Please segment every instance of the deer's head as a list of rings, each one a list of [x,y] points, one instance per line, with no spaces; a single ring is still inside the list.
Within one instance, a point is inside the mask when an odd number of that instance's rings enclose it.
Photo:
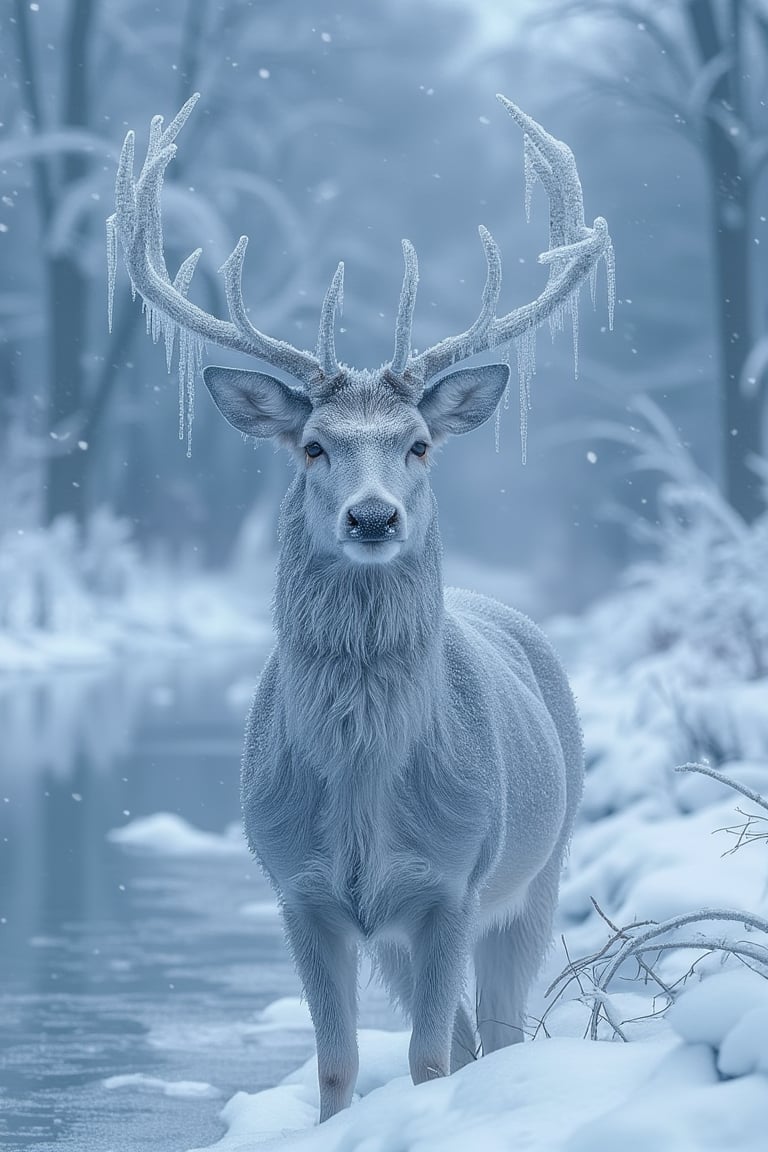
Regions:
[[[427,530],[432,508],[428,476],[430,450],[449,435],[471,431],[492,416],[507,385],[509,371],[505,363],[457,370],[457,364],[494,347],[517,342],[523,394],[529,380],[532,335],[546,319],[557,328],[568,309],[576,319],[576,296],[584,279],[593,279],[600,258],[609,267],[609,303],[612,307],[612,248],[605,221],[599,216],[590,229],[585,224],[580,183],[572,152],[502,96],[499,100],[524,131],[527,186],[538,177],[550,199],[550,248],[539,259],[550,266],[547,285],[537,299],[499,318],[496,313],[501,283],[501,260],[497,245],[485,227],[479,229],[488,267],[480,314],[467,330],[415,355],[410,346],[418,273],[415,250],[404,240],[405,271],[397,319],[394,354],[389,364],[375,372],[354,370],[338,363],[333,334],[343,288],[343,265],[339,265],[324,300],[316,351],[310,354],[259,332],[249,320],[242,298],[242,268],[247,239],[243,236],[223,267],[230,320],[222,321],[188,301],[187,294],[200,249],[186,259],[172,283],[164,262],[160,199],[164,171],[176,150],[174,140],[198,98],[194,96],[163,132],[161,117],[152,120],[147,157],[137,182],[133,176],[133,132],[127,135],[118,169],[115,214],[107,221],[110,317],[119,236],[133,287],[143,296],[152,335],[165,337],[170,362],[177,330],[180,378],[190,400],[205,341],[246,353],[286,375],[290,383],[270,373],[208,366],[203,377],[219,409],[234,428],[255,438],[276,438],[291,450],[305,475],[306,524],[316,548],[362,563],[382,563],[419,544]]]
[[[256,437],[275,437],[290,449],[305,477],[304,493],[306,525],[316,550],[339,553],[358,563],[383,563],[420,544],[430,520],[432,507],[428,476],[431,450],[450,434],[469,432],[492,416],[508,381],[509,370],[506,364],[456,370],[424,392],[408,374],[398,379],[388,367],[376,372],[341,371],[321,387],[307,394],[263,373],[211,367],[204,370],[204,379],[220,411],[237,430]]]

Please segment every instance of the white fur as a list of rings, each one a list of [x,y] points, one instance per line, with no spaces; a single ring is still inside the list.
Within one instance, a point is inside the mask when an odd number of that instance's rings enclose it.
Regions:
[[[508,373],[493,366],[455,374],[444,393],[430,389],[423,408],[373,373],[351,374],[307,415],[305,400],[293,401],[285,387],[264,400],[264,376],[242,396],[243,422],[261,428],[274,421],[276,434],[293,446],[299,470],[282,507],[280,557],[274,607],[278,644],[268,661],[249,716],[242,774],[242,799],[247,838],[278,894],[291,947],[315,1024],[323,1120],[350,1102],[356,1075],[356,980],[358,948],[368,947],[384,983],[412,1018],[411,1071],[415,1082],[446,1073],[471,1059],[479,1041],[486,1052],[521,1039],[527,991],[549,942],[561,867],[581,790],[582,756],[578,721],[565,675],[546,640],[527,618],[475,594],[443,589],[437,511],[429,483],[428,458],[411,452],[411,444],[475,426],[492,412],[489,396],[500,397]],[[343,538],[349,510],[361,493],[398,507],[408,530],[396,541],[366,544]],[[241,402],[231,375],[214,381],[213,395],[237,427]],[[466,1001],[465,979],[474,962],[476,1015]],[[302,447],[317,442],[324,451],[310,459]]]
[[[371,543],[352,543],[348,542],[343,544],[343,553],[356,564],[387,564],[398,555],[402,546],[400,541],[391,542]]]

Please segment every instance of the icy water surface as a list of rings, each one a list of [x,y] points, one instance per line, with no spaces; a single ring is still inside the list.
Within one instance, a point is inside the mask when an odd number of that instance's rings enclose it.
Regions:
[[[238,781],[242,728],[248,693],[265,653],[245,657],[198,656],[162,666],[131,666],[107,672],[66,672],[44,682],[0,682],[0,1131],[0,1148],[130,1152],[134,1149],[173,1152],[212,1142],[224,1131],[218,1111],[232,1092],[270,1086],[312,1053],[312,1037],[306,1029],[266,1028],[258,1012],[277,998],[299,994],[269,889],[245,850],[234,846],[205,854],[172,856],[119,846],[108,839],[108,831],[157,812],[177,813],[195,827],[219,834],[239,818]],[[144,1081],[106,1087],[104,1079],[138,1073]],[[198,1087],[165,1087],[178,1081],[197,1082]]]

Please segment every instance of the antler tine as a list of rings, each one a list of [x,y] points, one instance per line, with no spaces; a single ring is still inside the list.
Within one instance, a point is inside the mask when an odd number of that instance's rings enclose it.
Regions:
[[[127,267],[135,288],[151,309],[157,309],[178,325],[204,339],[247,352],[244,340],[233,340],[233,334],[237,336],[234,326],[207,313],[189,301],[174,288],[167,274],[164,258],[159,268],[153,257],[158,249],[162,250],[161,222],[158,204],[165,169],[176,152],[176,146],[172,144],[157,153],[152,161],[146,164],[135,190],[135,222],[131,233],[124,227],[118,210],[118,226],[123,242]]]
[[[142,297],[148,312],[150,329],[155,337],[161,330],[172,344],[176,326],[181,330],[180,355],[184,349],[185,371],[200,359],[189,355],[190,341],[200,348],[205,341],[255,356],[288,372],[307,387],[321,372],[320,364],[312,354],[259,332],[248,320],[242,299],[241,276],[246,240],[242,238],[223,267],[230,319],[226,321],[209,314],[188,300],[186,295],[197,258],[187,258],[172,284],[168,274],[164,258],[161,212],[161,195],[164,172],[176,152],[175,139],[200,97],[196,93],[184,105],[164,130],[162,117],[154,117],[151,123],[147,153],[138,181],[133,183],[134,133],[127,134],[121,155],[116,181],[116,212],[107,225],[109,275],[109,311],[111,315],[116,263],[116,236],[120,237],[132,286]]]
[[[567,242],[567,237],[585,226],[582,189],[574,156],[571,150],[566,144],[547,133],[540,125],[511,101],[499,93],[496,98],[524,132],[533,172],[529,175],[539,179],[545,188],[551,205],[550,220],[551,225],[550,242],[551,249]]]
[[[488,229],[480,225],[478,230],[484,249],[487,265],[487,277],[482,297],[481,310],[479,316],[467,333],[468,340],[473,343],[477,339],[483,337],[496,316],[496,310],[500,293],[502,280],[502,266],[500,249]]]
[[[186,122],[195,106],[200,98],[200,93],[193,93],[173,118],[168,126],[162,134],[158,142],[158,147],[163,148],[175,142],[176,137]],[[157,117],[159,123],[159,127],[162,127],[163,121],[163,116]]]
[[[233,251],[218,271],[224,276],[227,302],[231,320],[243,339],[249,344],[249,351],[253,354],[308,384],[320,374],[320,366],[317,360],[308,353],[302,352],[289,343],[269,337],[256,328],[248,318],[242,295],[242,272],[248,237],[244,235],[239,240]]]
[[[173,286],[181,295],[186,296],[190,286],[192,277],[196,268],[199,258],[202,253],[202,248],[197,248],[184,260],[179,269],[173,282]]]
[[[395,328],[395,346],[390,368],[394,374],[401,375],[406,369],[411,349],[412,328],[419,274],[417,254],[412,244],[406,239],[402,239],[402,247],[405,267]]]
[[[448,338],[412,359],[409,366],[425,382],[457,360],[465,359],[489,345],[483,343],[496,317],[496,310],[502,284],[502,266],[500,249],[488,229],[481,225],[478,230],[486,258],[487,274],[478,317],[468,330],[461,336]],[[441,366],[432,368],[433,364]]]
[[[547,286],[535,300],[499,318],[495,314],[501,282],[501,263],[498,249],[486,229],[480,231],[488,262],[488,274],[480,314],[472,326],[460,335],[447,338],[411,359],[409,367],[425,384],[445,369],[476,354],[516,340],[528,339],[547,318],[557,323],[568,304],[575,310],[575,297],[582,282],[592,277],[600,259],[605,259],[608,270],[609,290],[609,319],[612,323],[613,293],[613,251],[607,225],[602,217],[596,218],[591,229],[585,225],[581,184],[572,151],[502,95],[498,100],[525,132],[526,178],[526,206],[528,206],[531,178],[540,178],[550,199],[550,248],[538,258],[550,266]],[[531,345],[522,350],[523,373],[529,380],[533,361],[533,350]]]
[[[340,262],[335,272],[323,301],[316,353],[320,368],[325,377],[331,377],[339,373],[339,365],[336,358],[335,345],[335,321],[337,310],[340,316],[343,310],[343,291],[344,263]]]

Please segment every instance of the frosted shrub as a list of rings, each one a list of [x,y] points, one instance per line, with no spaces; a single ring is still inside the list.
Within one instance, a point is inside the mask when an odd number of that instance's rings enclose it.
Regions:
[[[627,578],[631,600],[645,634],[636,635],[641,647],[636,656],[671,650],[686,650],[700,665],[700,670],[741,680],[759,678],[768,674],[768,521],[765,517],[751,527],[740,524],[734,531],[695,508],[685,507],[685,499],[696,493],[662,493],[662,499],[673,500],[681,515],[669,517],[658,539],[658,557],[630,570]]]
[[[48,528],[8,533],[0,539],[0,585],[4,589],[0,607],[0,629],[17,633],[31,630],[60,631],[86,628],[94,616],[94,599],[118,599],[125,594],[132,573],[136,572],[139,563],[135,547],[130,539],[130,526],[105,510],[98,510],[90,519],[81,536],[74,521],[68,518],[61,518]]]
[[[132,536],[130,524],[105,508],[94,513],[81,531],[72,519],[62,518],[48,528],[0,532],[0,674],[9,669],[41,669],[62,664],[108,662],[117,652],[150,650],[171,652],[190,643],[222,645],[261,644],[269,638],[269,585],[265,579],[247,580],[236,572],[204,572],[184,558],[144,557]]]
[[[108,598],[126,595],[141,566],[138,548],[132,538],[132,530],[129,521],[117,517],[105,507],[96,510],[90,519],[79,560],[79,566],[83,581],[91,593]]]
[[[660,410],[645,398],[635,404],[648,427],[642,429],[605,425],[600,430],[605,436],[629,443],[635,450],[634,468],[658,471],[665,477],[657,493],[656,521],[639,519],[628,527],[651,555],[628,569],[621,591],[591,611],[588,629],[601,638],[597,653],[603,666],[619,670],[647,657],[659,672],[673,667],[694,681],[759,679],[768,675],[768,514],[749,526],[725,502],[710,479],[701,472]]]

